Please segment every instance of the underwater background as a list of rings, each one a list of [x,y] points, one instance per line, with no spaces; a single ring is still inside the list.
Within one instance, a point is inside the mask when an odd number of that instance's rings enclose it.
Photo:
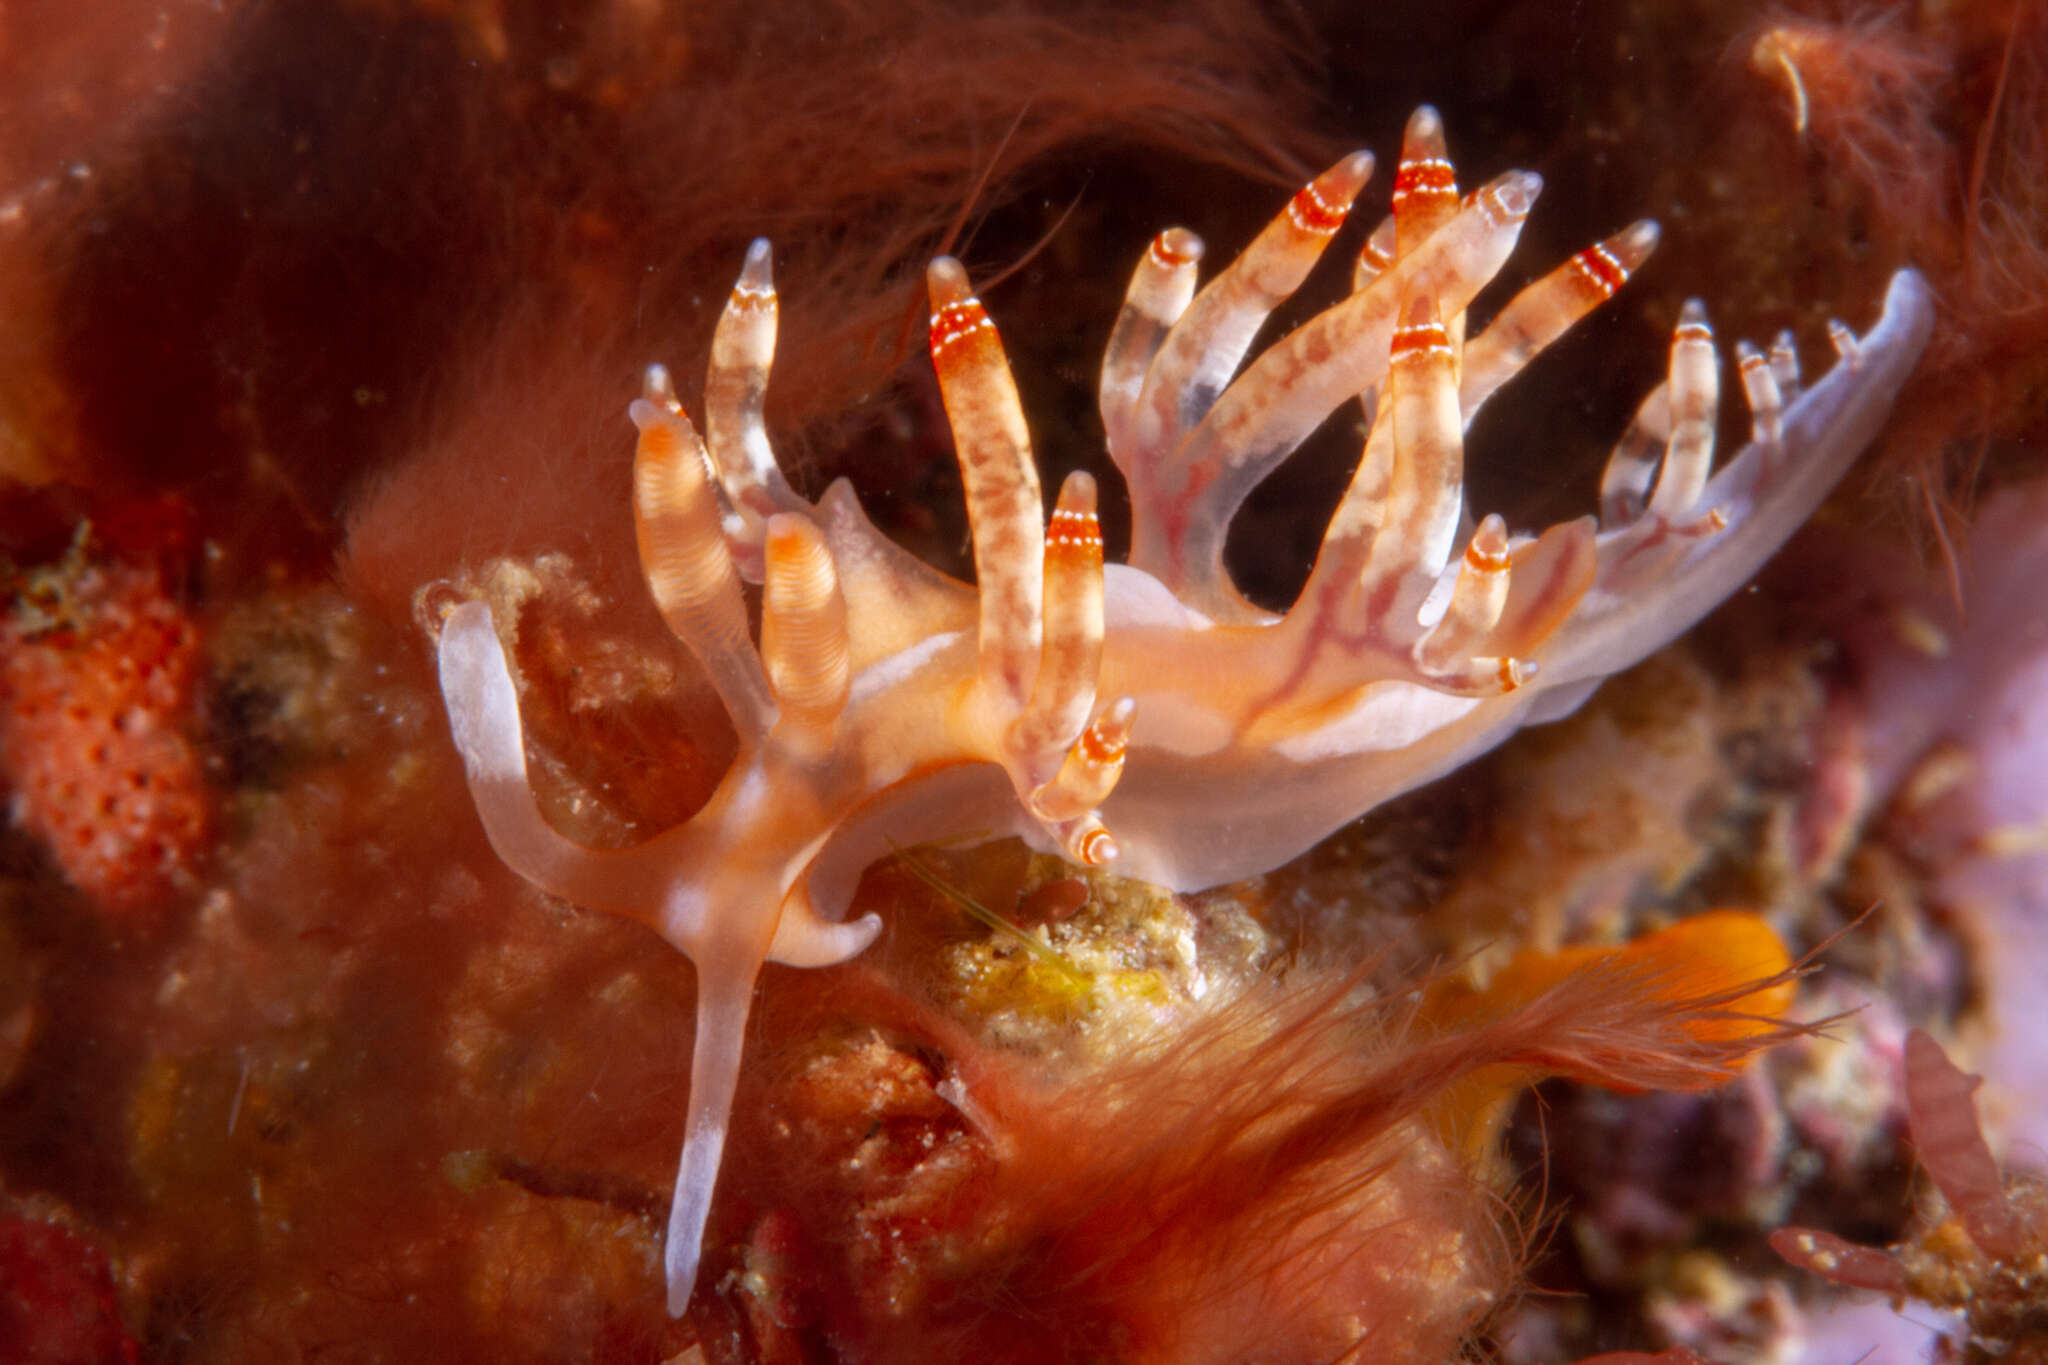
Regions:
[[[2030,0],[1758,6],[1733,0],[1129,5],[472,0],[42,1],[0,9],[0,1142],[0,1359],[27,1361],[754,1361],[1248,1358],[1194,1327],[1213,1312],[1272,1359],[1575,1361],[1612,1351],[1736,1361],[2048,1359],[2039,1196],[2021,1172],[2048,1142],[2039,981],[2048,964],[2048,484],[2048,12]],[[1939,300],[1937,334],[1877,446],[1752,588],[1564,719],[1371,813],[1284,869],[1189,898],[1072,869],[1013,844],[904,851],[870,869],[855,904],[889,925],[872,953],[826,972],[766,971],[698,1297],[672,1322],[661,1304],[659,1241],[687,1089],[693,969],[647,930],[543,897],[497,862],[472,811],[432,673],[433,634],[452,595],[516,602],[521,699],[548,818],[583,842],[617,846],[665,829],[706,799],[735,746],[713,693],[646,603],[632,543],[625,406],[656,359],[691,393],[747,242],[772,236],[783,316],[768,422],[801,492],[847,477],[880,527],[933,565],[968,576],[960,484],[924,343],[923,265],[942,250],[966,260],[1001,325],[1048,482],[1077,467],[1101,478],[1111,559],[1126,535],[1095,409],[1095,374],[1134,259],[1160,227],[1190,226],[1226,261],[1306,177],[1355,145],[1382,157],[1337,254],[1354,254],[1383,203],[1404,121],[1436,106],[1467,186],[1525,167],[1548,182],[1505,289],[1643,215],[1664,239],[1638,277],[1495,400],[1471,432],[1473,503],[1535,525],[1591,508],[1605,455],[1660,374],[1683,301],[1705,298],[1724,343],[1791,330],[1816,371],[1832,316],[1866,327],[1893,268],[1919,266]],[[1462,1018],[1434,992],[1565,977],[1584,948],[1641,942],[1719,909],[1766,924],[1806,966],[1784,1043],[1711,1092],[1623,1093],[1517,1070],[1477,1144],[1440,1169],[1361,1143],[1227,1192],[1177,1173],[1176,1103],[1209,1096],[1242,1132],[1378,1094],[1418,1036]],[[1339,414],[1254,496],[1230,534],[1232,572],[1263,603],[1298,591],[1357,453],[1357,419]],[[2010,1180],[2006,1241],[1926,1167],[1927,1116],[1904,1081],[1915,1029],[1988,1083],[1972,1099]],[[1107,1191],[1143,1177],[1177,1200],[1141,1256],[1106,1224]],[[1407,1230],[1413,1261],[1362,1289],[1346,1257]],[[1346,288],[1328,262],[1278,318],[1291,326]],[[1776,1235],[1805,1228],[1843,1238],[1841,1275]],[[1451,1187],[1486,1196],[1483,1223],[1441,1213]],[[1389,1098],[1402,1124],[1448,1112]]]

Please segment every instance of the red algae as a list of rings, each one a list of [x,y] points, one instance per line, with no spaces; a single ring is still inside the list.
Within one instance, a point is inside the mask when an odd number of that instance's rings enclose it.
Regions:
[[[1889,1249],[1860,1246],[1827,1232],[1797,1226],[1782,1229],[1771,1238],[1771,1247],[1793,1265],[1849,1288],[1884,1293],[1896,1302],[1910,1298],[1959,1314],[1958,1329],[1942,1338],[1942,1360],[2036,1362],[2048,1358],[2048,1333],[2042,1329],[2043,1304],[2048,1304],[2048,1187],[2036,1173],[2003,1173],[1991,1157],[1971,1096],[1981,1079],[1961,1072],[1928,1034],[1917,1029],[1907,1036],[1904,1077],[1913,1146],[1940,1201],[1919,1217],[1910,1237]]]

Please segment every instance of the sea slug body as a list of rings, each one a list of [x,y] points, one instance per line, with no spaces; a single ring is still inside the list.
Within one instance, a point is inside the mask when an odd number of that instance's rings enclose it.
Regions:
[[[488,607],[471,601],[446,616],[439,647],[441,688],[479,813],[497,854],[527,880],[577,905],[647,922],[697,965],[698,1015],[685,1143],[665,1245],[669,1310],[687,1307],[718,1169],[753,982],[763,961],[820,966],[859,954],[879,930],[874,918],[840,921],[855,875],[892,844],[1002,833],[1185,891],[1277,867],[1357,815],[1488,750],[1522,725],[1564,715],[1604,679],[1674,638],[1737,588],[1801,525],[1873,438],[1932,330],[1931,294],[1917,273],[1896,274],[1870,333],[1834,328],[1837,364],[1806,386],[1790,339],[1739,354],[1753,440],[1713,470],[1721,366],[1702,306],[1688,303],[1674,334],[1667,381],[1643,402],[1603,478],[1600,513],[1525,536],[1463,505],[1463,434],[1477,409],[1538,352],[1620,287],[1656,244],[1655,224],[1633,224],[1526,287],[1478,335],[1466,336],[1466,307],[1506,262],[1542,182],[1516,171],[1460,198],[1433,109],[1409,121],[1390,216],[1359,256],[1352,294],[1243,363],[1266,316],[1301,284],[1372,172],[1369,154],[1349,155],[1302,190],[1233,263],[1196,291],[1201,242],[1181,228],[1160,233],[1140,260],[1104,359],[1099,397],[1109,453],[1131,491],[1131,563],[1104,566],[1093,479],[1068,476],[1048,522],[1028,432],[997,329],[953,259],[931,265],[931,350],[958,453],[972,531],[976,586],[939,575],[879,535],[843,482],[812,503],[793,491],[774,460],[761,414],[778,316],[766,241],[755,242],[715,334],[700,439],[658,366],[630,414],[640,433],[632,492],[643,572],[666,623],[698,658],[735,722],[740,754],[703,810],[639,847],[601,852],[571,842],[545,823],[529,787],[517,692]],[[1220,558],[1226,529],[1245,496],[1340,404],[1363,397],[1370,433],[1303,592],[1284,615],[1264,613],[1237,592]],[[741,581],[762,585],[759,644],[750,631]]]

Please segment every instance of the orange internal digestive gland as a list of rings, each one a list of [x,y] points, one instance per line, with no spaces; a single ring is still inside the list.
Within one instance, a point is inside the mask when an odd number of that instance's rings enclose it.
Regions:
[[[1643,402],[1606,469],[1599,513],[1527,534],[1465,508],[1463,436],[1476,412],[1538,352],[1611,294],[1655,246],[1655,224],[1632,224],[1525,287],[1468,337],[1467,307],[1507,261],[1542,182],[1515,171],[1459,198],[1437,114],[1424,107],[1408,123],[1393,212],[1360,253],[1350,294],[1246,361],[1268,313],[1303,282],[1373,171],[1368,153],[1348,155],[1305,189],[1227,266],[1197,290],[1200,239],[1170,228],[1141,255],[1104,357],[1099,398],[1109,456],[1129,486],[1131,562],[1102,566],[1093,480],[1066,478],[1049,524],[1029,433],[995,323],[952,258],[931,265],[932,353],[965,487],[977,581],[970,586],[929,570],[879,535],[844,482],[809,501],[778,470],[762,414],[778,318],[767,242],[753,244],[713,341],[700,438],[659,366],[628,411],[640,434],[632,500],[646,582],[666,621],[721,693],[740,740],[735,764],[702,810],[639,848],[594,851],[547,825],[530,792],[516,687],[488,607],[471,601],[447,615],[439,643],[441,687],[478,810],[495,850],[518,874],[573,903],[649,923],[697,965],[697,1021],[683,1153],[665,1248],[670,1310],[688,1305],[720,1159],[751,989],[763,961],[815,966],[861,953],[879,926],[839,920],[859,869],[895,844],[1004,835],[1185,891],[1274,868],[1361,813],[1488,750],[1521,726],[1567,714],[1607,676],[1660,647],[1742,584],[1809,515],[1873,438],[1931,332],[1932,300],[1917,273],[1896,274],[1870,333],[1834,328],[1835,365],[1809,385],[1789,335],[1741,369],[1751,442],[1713,467],[1721,363],[1701,305],[1687,304],[1670,349],[1669,378]],[[1220,549],[1242,499],[1331,413],[1363,396],[1368,435],[1304,591],[1285,613],[1259,610],[1231,583]],[[751,635],[742,579],[762,584],[760,642]]]

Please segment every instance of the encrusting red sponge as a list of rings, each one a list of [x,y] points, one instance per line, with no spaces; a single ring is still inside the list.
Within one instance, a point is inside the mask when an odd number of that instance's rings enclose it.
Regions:
[[[76,551],[60,566],[39,574],[0,620],[0,750],[7,784],[17,793],[16,820],[43,841],[68,880],[106,912],[127,919],[154,914],[168,902],[178,878],[192,868],[208,847],[212,802],[197,749],[183,732],[195,705],[201,633],[185,609],[169,595],[160,570],[121,562],[93,563]]]

